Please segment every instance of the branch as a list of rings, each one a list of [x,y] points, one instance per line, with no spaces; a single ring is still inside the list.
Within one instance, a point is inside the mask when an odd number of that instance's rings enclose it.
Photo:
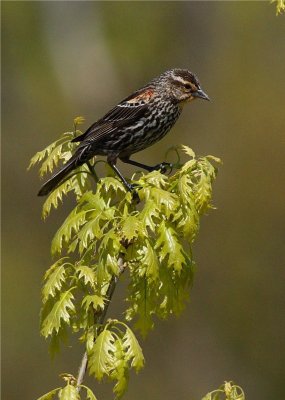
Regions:
[[[114,292],[120,276],[123,273],[125,269],[125,264],[123,259],[121,255],[118,260],[119,272],[118,276],[113,275],[109,284],[109,286],[106,295],[107,301],[105,306],[103,310],[99,313],[94,313],[95,317],[97,317],[98,324],[103,324]],[[86,351],[85,351],[82,358],[80,366],[78,371],[77,384],[77,391],[80,392],[82,383],[87,369],[88,361],[88,356]]]

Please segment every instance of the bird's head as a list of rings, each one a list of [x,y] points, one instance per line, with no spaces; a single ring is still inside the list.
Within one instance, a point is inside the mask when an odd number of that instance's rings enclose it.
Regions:
[[[202,90],[199,82],[197,78],[193,73],[188,70],[184,69],[173,69],[164,73],[163,77],[165,88],[170,96],[177,102],[182,104],[185,102],[191,101],[197,98],[200,98],[206,100],[210,100],[207,94]]]

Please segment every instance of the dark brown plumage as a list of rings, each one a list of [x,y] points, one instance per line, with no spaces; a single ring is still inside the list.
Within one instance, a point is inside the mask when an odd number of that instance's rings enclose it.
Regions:
[[[152,167],[130,160],[131,155],[148,147],[162,139],[175,123],[180,115],[184,104],[196,98],[209,99],[201,88],[198,80],[194,74],[184,69],[174,69],[165,72],[142,88],[138,90],[118,104],[102,118],[89,127],[86,132],[73,140],[80,143],[71,159],[43,185],[38,194],[40,196],[48,195],[71,171],[85,163],[97,154],[107,156],[107,161],[119,176],[128,189],[132,188],[123,177],[116,166],[116,162],[118,158],[124,162],[141,167],[149,171],[164,168],[165,162]]]

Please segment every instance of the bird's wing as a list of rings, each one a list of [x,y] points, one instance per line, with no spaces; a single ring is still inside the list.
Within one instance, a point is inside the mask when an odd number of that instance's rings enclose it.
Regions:
[[[112,133],[116,131],[119,133],[122,128],[129,126],[136,121],[144,117],[147,112],[149,101],[153,95],[153,90],[142,89],[125,99],[106,114],[104,117],[97,121],[88,128],[85,133],[72,140],[76,142],[92,143],[103,140],[106,136],[107,137]]]

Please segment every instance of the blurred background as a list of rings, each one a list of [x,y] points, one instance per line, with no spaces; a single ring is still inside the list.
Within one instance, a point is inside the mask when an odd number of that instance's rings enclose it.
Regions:
[[[62,132],[72,129],[73,118],[81,114],[86,118],[85,129],[119,101],[160,73],[172,67],[188,68],[197,73],[203,87],[213,102],[197,101],[186,108],[175,128],[163,141],[136,156],[136,160],[152,164],[160,162],[169,146],[185,143],[201,155],[212,154],[222,158],[224,163],[214,186],[214,204],[218,208],[203,219],[200,234],[194,247],[194,256],[198,265],[190,304],[181,318],[157,323],[156,328],[142,344],[147,362],[142,374],[132,376],[126,399],[198,399],[227,380],[232,379],[243,387],[249,399],[267,400],[284,398],[285,354],[284,250],[285,84],[284,76],[285,54],[285,16],[275,17],[275,6],[267,2],[47,2],[2,2],[2,34],[3,176],[2,180],[3,318],[3,400],[34,399],[62,383],[58,375],[62,371],[76,374],[83,348],[72,339],[53,362],[49,357],[47,343],[39,335],[40,293],[43,273],[51,263],[49,249],[51,238],[72,206],[73,199],[69,200],[44,223],[41,219],[42,199],[36,196],[40,183],[36,169],[28,173],[26,169],[32,155],[58,137]],[[92,379],[89,383],[100,400],[111,397],[111,385],[97,383]],[[118,289],[109,314],[113,317],[121,317],[124,292]],[[124,165],[122,169],[127,175],[135,170]]]

